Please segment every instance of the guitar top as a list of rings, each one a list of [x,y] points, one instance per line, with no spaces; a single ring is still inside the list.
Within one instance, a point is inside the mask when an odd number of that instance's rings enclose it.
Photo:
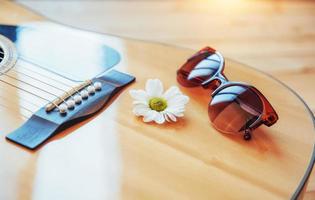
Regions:
[[[240,137],[223,134],[215,130],[209,122],[207,108],[210,98],[209,91],[199,88],[191,89],[180,87],[176,80],[176,71],[194,51],[166,45],[150,43],[87,32],[46,21],[42,18],[9,1],[1,1],[0,16],[0,25],[0,140],[0,189],[0,199],[129,199],[296,199],[301,198],[314,163],[314,148],[315,138],[313,117],[308,108],[296,93],[275,79],[243,64],[226,58],[225,73],[229,79],[245,82],[255,86],[266,96],[281,117],[275,125],[268,128],[263,126],[258,128],[250,141],[245,141]],[[132,99],[126,90],[143,88],[148,78],[158,78],[163,81],[165,89],[173,85],[179,86],[183,93],[191,98],[185,113],[185,117],[174,123],[162,124],[146,123],[132,114]],[[35,19],[37,22],[27,22]]]

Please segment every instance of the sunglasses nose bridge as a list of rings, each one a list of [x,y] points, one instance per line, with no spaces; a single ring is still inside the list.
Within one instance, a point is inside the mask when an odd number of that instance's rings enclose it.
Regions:
[[[215,74],[214,76],[207,80],[202,83],[202,87],[206,89],[211,88],[212,90],[216,90],[222,85],[228,82],[227,78],[221,74],[219,73]]]
[[[225,83],[228,82],[227,78],[223,75],[220,73],[218,73],[212,76],[212,77],[205,81],[201,84],[202,87],[207,88],[207,87],[215,82],[219,82],[220,84],[220,85]]]

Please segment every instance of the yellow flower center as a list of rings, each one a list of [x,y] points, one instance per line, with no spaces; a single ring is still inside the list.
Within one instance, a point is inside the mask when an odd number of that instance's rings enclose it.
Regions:
[[[149,100],[149,105],[152,110],[155,110],[159,112],[165,110],[167,107],[167,101],[165,99],[157,97],[155,97]]]

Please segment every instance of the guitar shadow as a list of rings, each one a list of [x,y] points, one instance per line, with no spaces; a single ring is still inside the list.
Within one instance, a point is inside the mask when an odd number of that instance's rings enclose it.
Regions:
[[[68,123],[59,128],[55,133],[44,142],[34,149],[29,149],[23,146],[17,144],[7,139],[8,142],[19,148],[26,150],[26,152],[32,153],[36,153],[36,151],[40,150],[42,147],[51,142],[62,139],[66,137],[70,134],[72,134],[78,129],[91,121],[95,118],[102,112],[108,108],[118,97],[118,96],[128,88],[128,86],[127,85],[124,89],[119,91],[112,96],[110,98],[101,109],[100,109],[94,113],[85,117],[79,118]]]

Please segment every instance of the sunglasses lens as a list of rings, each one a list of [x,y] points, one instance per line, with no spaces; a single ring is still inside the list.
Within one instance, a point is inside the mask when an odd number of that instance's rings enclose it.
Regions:
[[[219,91],[212,99],[209,105],[208,110],[209,117],[215,128],[222,132],[227,133],[237,133],[243,131],[259,118],[263,111],[263,106],[261,101],[257,94],[253,90],[248,87],[244,86],[230,86]]]
[[[190,59],[178,70],[177,75],[177,79],[180,84],[187,87],[192,87],[199,86],[205,81],[209,79],[218,71],[220,67],[223,63],[222,57],[215,53],[214,49],[213,52],[211,52],[201,53],[194,56]]]

